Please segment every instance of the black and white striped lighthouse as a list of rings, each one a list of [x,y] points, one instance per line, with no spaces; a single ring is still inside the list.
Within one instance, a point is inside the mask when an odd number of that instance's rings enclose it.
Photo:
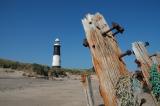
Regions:
[[[54,44],[53,56],[52,67],[55,68],[60,68],[61,66],[60,52],[60,46],[61,48],[60,41],[58,38],[56,38]]]

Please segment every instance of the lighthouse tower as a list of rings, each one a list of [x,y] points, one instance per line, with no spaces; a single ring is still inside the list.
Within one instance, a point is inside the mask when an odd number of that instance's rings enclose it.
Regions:
[[[53,68],[60,68],[61,66],[60,53],[60,49],[61,45],[60,44],[60,40],[57,38],[56,37],[54,44],[53,58],[52,65]]]

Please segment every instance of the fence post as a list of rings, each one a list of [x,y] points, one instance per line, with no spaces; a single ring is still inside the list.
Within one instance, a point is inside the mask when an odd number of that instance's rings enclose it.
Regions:
[[[92,87],[90,75],[84,74],[82,74],[81,79],[81,80],[85,94],[87,103],[87,106],[94,106],[94,100]]]

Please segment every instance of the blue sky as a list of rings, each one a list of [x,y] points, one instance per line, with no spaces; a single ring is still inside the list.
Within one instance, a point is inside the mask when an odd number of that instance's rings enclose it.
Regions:
[[[117,36],[117,40],[119,44],[122,51],[126,51],[127,49],[131,49],[131,43],[135,41],[146,41],[150,42],[150,46],[148,50],[150,54],[160,50],[160,11],[160,0],[0,0],[0,58],[4,58],[14,60],[25,62],[44,64],[51,66],[52,58],[53,42],[56,37],[59,37],[62,42],[62,67],[81,68],[90,68],[92,65],[90,53],[88,49],[82,46],[82,42],[85,35],[81,20],[88,13],[93,13],[100,12],[104,16],[110,26],[113,21],[121,24],[125,28],[125,32],[121,35]],[[136,70],[136,66],[134,63],[134,55],[129,57],[125,57],[125,61],[129,70]]]

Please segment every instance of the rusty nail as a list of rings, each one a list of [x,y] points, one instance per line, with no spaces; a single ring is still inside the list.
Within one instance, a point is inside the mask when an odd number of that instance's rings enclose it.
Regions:
[[[154,56],[157,56],[156,52],[155,54],[153,54],[149,56],[150,58]]]
[[[131,50],[127,50],[127,51],[122,54],[121,54],[119,58],[121,58],[125,56],[133,54],[132,53],[132,51]]]
[[[86,37],[83,41],[83,46],[85,47],[89,47],[89,45],[87,40]]]
[[[144,45],[145,47],[149,46],[149,42],[145,42]]]

